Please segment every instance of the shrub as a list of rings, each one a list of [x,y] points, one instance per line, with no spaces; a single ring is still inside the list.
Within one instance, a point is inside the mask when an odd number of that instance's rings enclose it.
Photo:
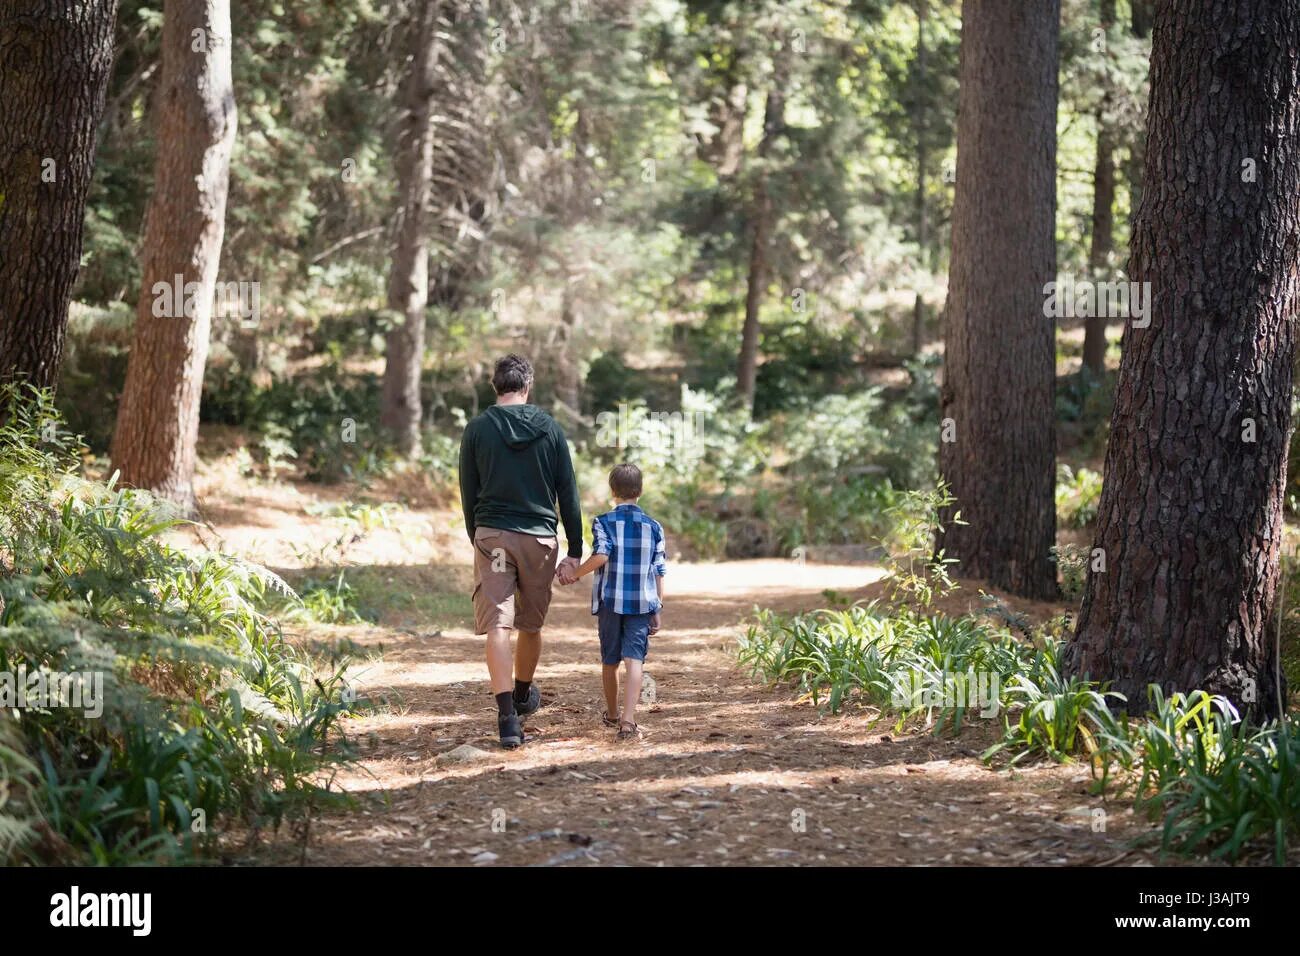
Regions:
[[[1124,700],[1121,694],[1098,689],[1096,684],[1073,676],[1065,677],[1060,672],[1060,642],[1050,642],[1034,654],[1027,667],[1013,675],[1007,690],[1008,713],[1004,718],[1004,737],[983,754],[985,761],[1002,751],[1013,750],[1012,765],[1035,756],[1043,756],[1063,763],[1082,753],[1095,754],[1101,750],[1098,740],[1112,733],[1115,719],[1108,708],[1107,699]]]
[[[291,593],[280,579],[262,568],[219,554],[190,555],[163,542],[162,535],[179,523],[146,495],[83,480],[75,474],[76,447],[65,433],[47,427],[58,419],[47,397],[8,387],[0,397],[0,673],[66,675],[65,691],[102,687],[100,714],[67,706],[68,697],[8,711],[0,719],[0,774],[17,778],[8,790],[10,806],[0,806],[0,839],[11,859],[117,863],[193,854],[212,841],[214,822],[226,817],[258,825],[275,824],[299,806],[325,796],[313,780],[319,768],[346,755],[325,755],[326,738],[340,711],[341,668],[320,678],[261,609],[270,592]]]
[[[1272,721],[1256,728],[1244,723],[1227,701],[1201,691],[1165,696],[1157,686],[1150,687],[1151,711],[1148,720],[1135,724],[1132,747],[1141,757],[1136,792],[1137,806],[1154,816],[1163,816],[1161,847],[1185,853],[1207,850],[1212,857],[1236,858],[1256,840],[1270,841],[1276,864],[1284,864],[1288,845],[1300,827],[1300,731],[1293,720]]]
[[[1102,485],[1102,475],[1084,466],[1074,471],[1069,465],[1061,464],[1058,469],[1055,497],[1058,526],[1074,528],[1084,528],[1095,522]]]
[[[849,701],[898,715],[898,727],[913,718],[922,718],[928,727],[958,729],[971,709],[995,714],[1001,707],[1003,680],[1016,673],[1025,649],[1004,632],[994,631],[972,617],[921,616],[906,610],[892,611],[875,603],[839,611],[825,610],[789,618],[763,611],[741,640],[737,653],[741,665],[773,684],[794,683],[802,695],[836,713]]]

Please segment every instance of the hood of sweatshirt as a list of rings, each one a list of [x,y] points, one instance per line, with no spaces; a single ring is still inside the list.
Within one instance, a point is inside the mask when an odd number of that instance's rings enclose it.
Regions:
[[[539,407],[529,404],[518,405],[492,405],[484,413],[493,423],[508,446],[514,449],[522,449],[544,436],[550,433],[553,423],[551,416]]]

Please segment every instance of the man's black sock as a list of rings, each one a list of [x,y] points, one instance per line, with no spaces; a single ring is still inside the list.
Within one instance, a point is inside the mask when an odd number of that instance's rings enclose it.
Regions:
[[[503,718],[515,715],[515,707],[512,692],[508,691],[494,695],[499,713],[499,718]]]
[[[532,685],[532,681],[523,681],[516,679],[513,695],[515,703],[526,703]]]

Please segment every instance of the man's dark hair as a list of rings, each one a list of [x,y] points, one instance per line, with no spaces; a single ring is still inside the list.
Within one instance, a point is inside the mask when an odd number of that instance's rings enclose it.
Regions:
[[[492,381],[493,388],[497,395],[524,391],[530,388],[534,378],[533,367],[525,357],[511,353],[496,360]]]
[[[609,476],[609,485],[616,498],[624,500],[639,498],[642,494],[643,482],[642,473],[636,465],[629,463],[622,463],[614,467]]]

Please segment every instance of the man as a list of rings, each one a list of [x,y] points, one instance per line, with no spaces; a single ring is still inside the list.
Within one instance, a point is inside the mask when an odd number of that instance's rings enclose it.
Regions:
[[[554,576],[569,584],[583,549],[579,494],[566,438],[558,424],[544,411],[528,402],[534,371],[527,359],[512,353],[496,361],[492,382],[498,402],[467,424],[460,449],[460,487],[466,530],[474,546],[475,585],[473,595],[476,634],[486,635],[486,659],[497,708],[501,746],[514,749],[525,741],[520,719],[541,707],[540,690],[531,682],[540,656],[542,627],[550,603]],[[558,565],[557,518],[563,522],[568,554]],[[518,630],[512,676],[510,630]]]

